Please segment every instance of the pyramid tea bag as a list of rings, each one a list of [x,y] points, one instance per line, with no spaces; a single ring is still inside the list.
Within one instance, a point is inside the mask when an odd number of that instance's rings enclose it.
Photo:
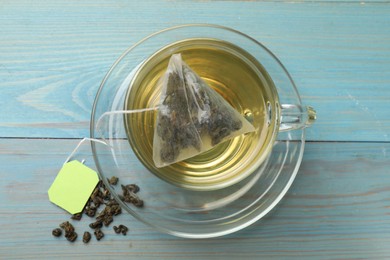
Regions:
[[[170,59],[168,67],[166,72],[162,78],[162,89],[158,113],[154,132],[153,149],[153,159],[156,167],[162,167],[192,157],[208,150],[222,142],[242,134],[255,131],[254,127],[221,96],[201,79],[182,59],[180,54],[174,54]]]

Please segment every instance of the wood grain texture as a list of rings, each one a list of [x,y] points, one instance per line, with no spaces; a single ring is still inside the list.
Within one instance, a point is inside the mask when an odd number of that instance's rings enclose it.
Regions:
[[[247,1],[113,1],[102,0],[70,1],[28,0],[14,1],[2,0],[0,4],[0,151],[0,259],[67,259],[74,258],[101,259],[239,259],[243,258],[258,259],[348,259],[353,258],[390,259],[390,139],[390,4],[389,0]],[[307,144],[301,169],[292,187],[277,208],[262,220],[239,232],[222,238],[198,240],[182,239],[159,233],[137,221],[128,214],[122,214],[114,221],[130,226],[128,236],[118,236],[108,229],[103,240],[85,245],[79,240],[74,244],[52,237],[51,230],[70,216],[48,201],[47,191],[64,161],[79,140],[62,139],[89,136],[89,119],[94,97],[101,81],[111,65],[127,48],[151,33],[171,26],[188,23],[213,23],[235,28],[263,43],[279,57],[293,77],[305,103],[314,106],[318,113],[318,122],[307,131],[308,139],[314,141],[344,141],[340,142],[311,142]],[[91,220],[85,218],[80,223],[74,223],[80,236]],[[38,137],[45,139],[28,139]]]
[[[361,2],[357,1],[282,2],[238,1],[97,1],[2,1],[0,5],[0,78],[0,137],[42,137],[77,138],[89,135],[89,118],[94,97],[101,81],[109,67],[125,49],[151,33],[170,26],[187,23],[212,23],[232,27],[250,35],[270,48],[283,62],[295,80],[304,101],[318,110],[318,120],[315,126],[307,131],[309,140],[389,141],[390,123],[389,101],[390,97],[390,3],[386,1]]]
[[[121,259],[125,258],[144,259],[156,258],[161,259],[231,259],[243,258],[260,259],[274,257],[278,258],[311,259],[390,258],[390,177],[389,173],[390,163],[390,144],[378,143],[308,143],[306,149],[301,169],[292,187],[277,208],[261,221],[235,234],[220,238],[200,240],[181,239],[158,233],[126,214],[122,214],[114,221],[127,224],[130,229],[127,237],[115,235],[112,230],[106,231],[106,236],[99,243],[94,239],[86,246],[79,240],[73,245],[62,238],[57,239],[51,236],[51,230],[64,220],[68,220],[69,216],[48,201],[47,191],[66,157],[79,140],[13,139],[0,139],[0,175],[2,179],[0,186],[0,245],[0,259],[44,259],[82,257],[94,259]],[[90,221],[85,216],[83,221],[74,224],[79,234],[88,229],[87,225]]]

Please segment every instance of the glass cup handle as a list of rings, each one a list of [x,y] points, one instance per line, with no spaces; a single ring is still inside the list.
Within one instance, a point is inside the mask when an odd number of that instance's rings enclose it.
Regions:
[[[281,104],[281,121],[279,129],[280,132],[284,132],[286,131],[305,128],[313,124],[316,119],[316,111],[312,107],[308,106],[304,106],[293,104]]]

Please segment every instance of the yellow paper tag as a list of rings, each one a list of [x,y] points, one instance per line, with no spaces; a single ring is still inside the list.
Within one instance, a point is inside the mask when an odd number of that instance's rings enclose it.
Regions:
[[[48,191],[48,195],[51,202],[57,205],[72,214],[76,214],[82,211],[99,180],[97,173],[77,160],[73,160],[64,164]]]

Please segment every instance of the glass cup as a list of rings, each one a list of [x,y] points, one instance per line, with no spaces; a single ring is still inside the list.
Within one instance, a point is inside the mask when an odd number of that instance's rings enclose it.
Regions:
[[[152,34],[131,47],[117,60],[104,79],[95,99],[91,120],[91,138],[104,140],[92,144],[92,151],[100,176],[113,195],[131,215],[163,232],[182,237],[197,238],[216,237],[237,231],[253,223],[264,216],[279,202],[293,182],[301,162],[304,148],[305,128],[315,121],[316,113],[311,107],[303,106],[293,80],[280,62],[265,46],[241,32],[215,25],[185,25],[171,28]],[[227,141],[210,151],[182,162],[158,169],[154,167],[151,155],[155,119],[158,108],[160,79],[171,53],[183,53],[183,58],[200,76],[223,96],[256,127],[256,131]],[[118,176],[121,184],[137,183],[142,190],[138,193],[145,203],[144,207],[139,208],[120,200],[121,185],[109,185],[107,178]],[[230,58],[217,65],[231,68],[231,72],[224,73],[222,80],[217,80],[218,72],[212,75],[213,68],[206,60],[215,58],[213,54],[220,51],[228,53]],[[258,88],[252,88],[249,83],[238,88],[230,88],[241,71],[254,79],[261,83]],[[225,66],[228,61],[232,66]]]

